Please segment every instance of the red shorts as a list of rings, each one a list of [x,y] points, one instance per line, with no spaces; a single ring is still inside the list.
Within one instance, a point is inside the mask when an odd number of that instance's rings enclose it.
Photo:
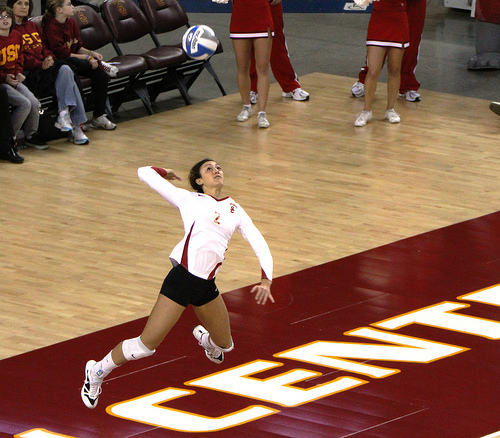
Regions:
[[[407,15],[405,11],[394,11],[390,12],[386,11],[373,10],[370,20],[368,28],[366,45],[372,45],[386,47],[405,48],[409,46],[409,28]]]
[[[233,6],[230,27],[230,38],[267,38],[269,29],[274,33],[274,26],[270,6],[268,0],[233,0]]]

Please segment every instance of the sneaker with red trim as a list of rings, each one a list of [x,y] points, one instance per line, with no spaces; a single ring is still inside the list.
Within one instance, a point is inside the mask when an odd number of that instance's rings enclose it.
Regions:
[[[100,69],[107,73],[110,77],[116,77],[118,73],[119,70],[118,69],[116,66],[103,61],[99,61],[98,64]]]

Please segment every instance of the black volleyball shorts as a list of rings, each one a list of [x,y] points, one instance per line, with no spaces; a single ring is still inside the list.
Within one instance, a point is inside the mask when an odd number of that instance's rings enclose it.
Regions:
[[[182,265],[176,265],[171,270],[166,277],[161,288],[160,293],[170,299],[182,306],[187,307],[190,303],[194,306],[201,306],[217,298],[219,292],[215,283],[215,279],[207,280],[197,277],[190,273]]]

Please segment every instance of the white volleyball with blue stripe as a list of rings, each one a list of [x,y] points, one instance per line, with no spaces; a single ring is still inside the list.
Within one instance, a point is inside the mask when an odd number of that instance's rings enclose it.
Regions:
[[[189,28],[185,33],[182,40],[182,47],[186,54],[191,58],[197,60],[203,60],[208,58],[214,54],[217,48],[219,41],[214,31],[209,27],[205,25],[197,25]]]

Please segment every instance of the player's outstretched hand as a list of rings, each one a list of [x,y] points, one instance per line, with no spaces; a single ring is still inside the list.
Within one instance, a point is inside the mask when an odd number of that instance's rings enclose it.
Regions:
[[[164,178],[168,180],[181,180],[181,177],[177,176],[174,171],[170,169],[164,169],[167,171],[167,175]]]
[[[258,304],[262,304],[262,305],[266,304],[268,298],[273,304],[275,301],[270,291],[271,281],[267,279],[262,279],[261,284],[257,285],[252,288],[251,293],[256,293],[255,298]]]

